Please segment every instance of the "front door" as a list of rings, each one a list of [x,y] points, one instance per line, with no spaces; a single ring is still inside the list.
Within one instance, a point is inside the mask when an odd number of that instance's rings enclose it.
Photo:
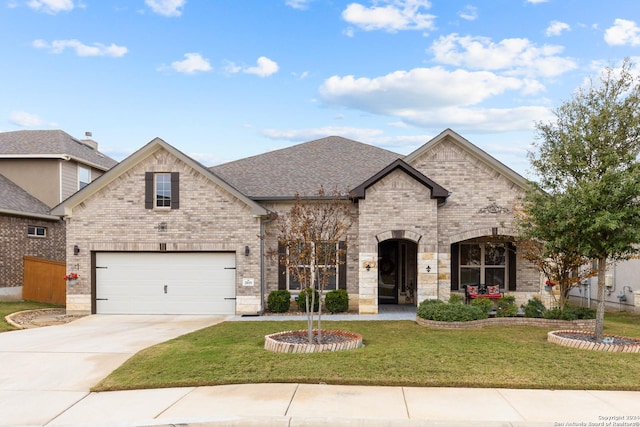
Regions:
[[[415,304],[415,293],[417,278],[417,243],[407,240],[388,240],[383,242],[379,243],[378,250],[379,257],[378,262],[378,269],[379,273],[378,282],[378,300],[379,304]]]

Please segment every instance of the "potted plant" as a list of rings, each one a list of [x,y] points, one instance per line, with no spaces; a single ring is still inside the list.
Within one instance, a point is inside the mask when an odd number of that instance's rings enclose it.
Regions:
[[[553,288],[556,284],[553,282],[549,280],[546,280],[545,285],[545,291],[550,292],[554,289]]]
[[[78,273],[74,272],[69,272],[68,274],[64,276],[64,280],[66,280],[67,281],[69,285],[74,285],[76,284],[79,277]]]

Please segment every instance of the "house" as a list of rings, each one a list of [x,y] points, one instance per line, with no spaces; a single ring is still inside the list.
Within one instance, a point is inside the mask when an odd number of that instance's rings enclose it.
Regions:
[[[0,173],[15,183],[50,207],[55,206],[97,178],[118,162],[98,151],[98,144],[91,139],[79,140],[60,130],[25,130],[0,133]]]
[[[23,273],[23,256],[27,255],[64,262],[66,257],[66,243],[65,224],[59,217],[50,215],[49,210],[98,177],[118,162],[98,151],[97,142],[89,140],[81,141],[60,130],[31,130],[0,133],[0,195],[0,230],[3,246],[0,256],[0,294],[20,298]]]
[[[67,263],[76,266],[81,280],[67,288],[67,310],[71,312],[116,313],[205,313],[253,315],[263,312],[268,293],[282,287],[296,293],[298,285],[279,269],[278,262],[264,257],[266,250],[276,245],[275,237],[261,238],[273,225],[273,215],[289,209],[296,193],[311,197],[321,186],[341,190],[356,219],[349,233],[345,264],[338,265],[333,286],[347,290],[352,307],[363,313],[377,313],[381,304],[417,304],[426,299],[447,299],[451,293],[462,293],[466,284],[498,285],[502,292],[514,295],[519,303],[541,293],[540,273],[519,255],[514,240],[512,206],[527,184],[525,179],[449,128],[406,157],[402,155],[348,139],[334,136],[208,168],[157,137],[51,211],[67,220]]]
[[[65,229],[64,222],[58,217],[49,214],[49,207],[0,173],[0,234],[3,248],[0,252],[0,300],[20,300],[22,296],[23,268],[23,259],[25,255],[51,260],[64,262],[66,257],[65,246]]]

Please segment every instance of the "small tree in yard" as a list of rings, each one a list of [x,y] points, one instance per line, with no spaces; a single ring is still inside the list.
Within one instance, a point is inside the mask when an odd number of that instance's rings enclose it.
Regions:
[[[605,274],[608,260],[627,259],[637,252],[637,246],[640,242],[640,164],[637,159],[640,154],[640,80],[632,72],[632,63],[626,59],[619,71],[607,67],[598,84],[591,83],[578,91],[555,111],[556,120],[548,123],[537,123],[538,138],[534,147],[538,150],[529,154],[532,167],[539,179],[536,191],[527,192],[523,200],[523,211],[531,222],[528,236],[551,245],[546,254],[563,254],[568,257],[583,257],[597,261],[598,285],[596,324],[594,334],[597,340],[602,340],[604,323]]]
[[[348,204],[336,190],[330,195],[321,187],[314,199],[304,199],[297,195],[294,206],[287,212],[278,216],[273,233],[276,237],[280,248],[285,249],[281,254],[275,249],[268,250],[268,255],[278,259],[292,279],[299,283],[306,299],[307,329],[309,343],[313,343],[314,334],[313,329],[316,301],[316,289],[320,298],[317,315],[317,341],[322,342],[321,316],[322,312],[322,298],[326,287],[335,274],[341,259],[345,252],[347,232],[353,221]]]

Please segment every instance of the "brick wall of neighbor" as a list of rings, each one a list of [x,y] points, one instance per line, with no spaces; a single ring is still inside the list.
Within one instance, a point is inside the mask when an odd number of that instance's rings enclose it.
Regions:
[[[159,251],[159,243],[166,243],[167,251],[231,251],[236,253],[236,268],[237,314],[255,314],[260,304],[260,241],[257,236],[260,232],[260,219],[254,217],[249,207],[209,179],[166,151],[160,149],[121,175],[98,192],[73,209],[73,216],[67,220],[68,237],[67,261],[68,269],[75,266],[80,275],[79,283],[67,289],[67,310],[74,312],[88,312],[91,306],[90,251]],[[149,210],[144,208],[145,172],[180,172],[180,208],[172,210]],[[254,287],[242,286],[242,278],[254,278]],[[72,248],[75,243],[80,247],[80,254],[74,257]],[[245,245],[250,247],[250,256],[244,256]],[[160,229],[160,223],[166,223],[166,232]]]
[[[65,225],[63,221],[50,221],[20,217],[0,215],[0,241],[2,245],[0,252],[0,287],[13,287],[22,286],[23,278],[23,256],[26,255],[51,260],[65,262]],[[46,227],[46,237],[28,237],[27,232],[28,226],[39,226]]]
[[[493,227],[498,227],[498,234],[510,236],[514,235],[513,222],[513,208],[517,198],[522,190],[519,186],[468,152],[452,139],[447,138],[414,160],[412,166],[451,192],[446,204],[438,209],[438,228],[439,232],[438,251],[442,260],[450,258],[450,244],[463,240],[490,235]],[[540,291],[539,274],[532,264],[518,256],[517,261],[517,291],[529,295]],[[439,262],[441,270],[439,286],[442,292],[441,298],[449,293],[451,276],[449,271],[441,271],[445,269],[450,270],[450,262]]]
[[[429,273],[425,272],[426,264],[436,261],[437,235],[437,199],[431,199],[431,193],[429,189],[400,170],[395,170],[367,189],[365,199],[359,200],[359,285],[359,313],[378,313],[378,242],[396,237],[391,231],[403,231],[405,237],[418,242],[418,278],[416,295],[418,302],[433,296],[437,295],[437,269],[434,263]],[[372,267],[369,271],[365,270],[367,262]]]

